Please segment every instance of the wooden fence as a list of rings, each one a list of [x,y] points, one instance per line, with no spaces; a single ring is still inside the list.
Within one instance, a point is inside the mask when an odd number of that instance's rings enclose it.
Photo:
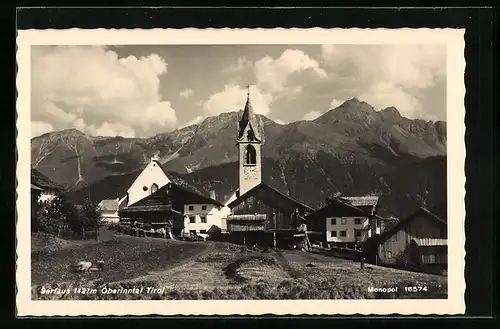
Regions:
[[[46,228],[38,231],[41,232],[51,234],[63,239],[70,240],[89,240],[93,239],[98,240],[99,238],[99,230],[79,231],[72,231],[68,229],[60,228],[62,229],[52,228]]]

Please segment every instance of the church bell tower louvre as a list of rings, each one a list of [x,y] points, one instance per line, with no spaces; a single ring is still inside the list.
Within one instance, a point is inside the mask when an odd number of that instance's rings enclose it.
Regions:
[[[239,195],[242,195],[254,187],[261,183],[261,174],[262,170],[261,153],[262,139],[263,130],[261,129],[259,120],[254,114],[250,98],[250,87],[247,85],[248,91],[246,104],[241,118],[239,122],[238,130],[237,143],[239,158]]]

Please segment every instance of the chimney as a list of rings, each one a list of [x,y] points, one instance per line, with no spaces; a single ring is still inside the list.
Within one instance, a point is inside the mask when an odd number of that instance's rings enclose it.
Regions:
[[[152,156],[151,161],[159,161],[160,160],[158,154],[156,153]]]
[[[210,198],[214,200],[216,200],[216,197],[215,190],[211,189],[213,190],[210,190]]]

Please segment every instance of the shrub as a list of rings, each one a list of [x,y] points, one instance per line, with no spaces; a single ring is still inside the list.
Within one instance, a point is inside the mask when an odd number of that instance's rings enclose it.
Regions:
[[[103,225],[102,210],[94,203],[87,199],[83,206],[79,209],[77,218],[72,224],[72,230],[77,232],[80,231],[96,231]]]
[[[78,212],[75,205],[68,200],[64,194],[58,195],[50,201],[41,202],[37,214],[38,221],[37,224],[40,230],[50,233],[56,233],[60,235],[62,230],[78,219]]]

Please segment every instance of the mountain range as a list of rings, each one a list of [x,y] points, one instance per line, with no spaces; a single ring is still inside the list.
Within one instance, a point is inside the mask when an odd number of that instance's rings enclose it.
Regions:
[[[283,125],[277,123],[262,115],[258,116],[264,130],[263,157],[263,181],[296,198],[317,207],[323,205],[327,197],[334,193],[353,196],[371,194],[381,195],[382,210],[391,215],[403,218],[423,204],[441,203],[446,197],[446,122],[440,121],[435,122],[403,117],[396,108],[391,107],[378,111],[365,102],[353,98],[312,121],[298,121]],[[78,203],[89,196],[95,201],[123,196],[128,187],[154,154],[159,155],[165,171],[171,176],[195,186],[201,191],[215,190],[221,200],[237,187],[237,149],[235,145],[238,122],[242,112],[234,111],[207,118],[198,124],[148,138],[101,137],[89,136],[75,129],[48,133],[32,139],[31,148],[32,167],[67,188],[69,196]]]

